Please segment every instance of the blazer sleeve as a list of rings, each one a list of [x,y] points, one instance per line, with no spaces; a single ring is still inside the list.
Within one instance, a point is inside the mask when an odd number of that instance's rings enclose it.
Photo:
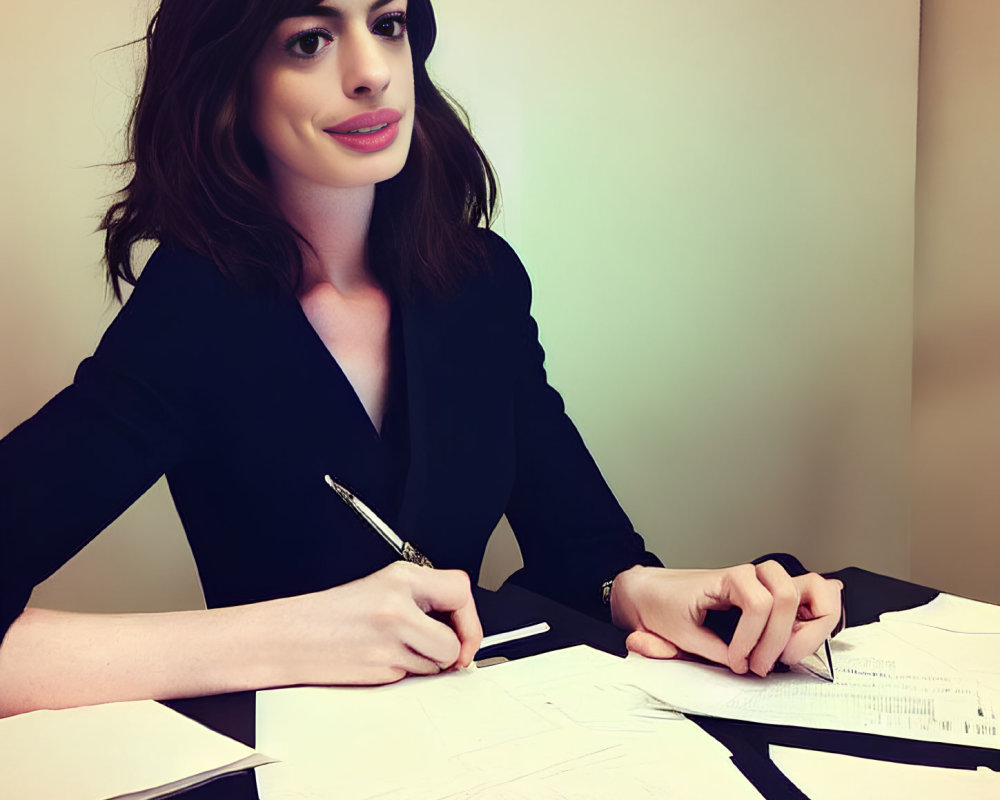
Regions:
[[[509,301],[514,383],[515,479],[506,514],[522,551],[524,566],[510,580],[600,618],[609,618],[610,611],[601,601],[602,584],[633,565],[662,566],[660,560],[650,552],[617,501],[565,409],[561,396],[547,381],[537,326],[530,313],[531,291],[529,278],[514,251],[497,236],[490,245],[497,251],[492,263]]]
[[[198,293],[178,274],[195,267],[159,251],[146,267],[134,293],[104,335],[94,355],[82,361],[71,384],[0,442],[0,637],[23,610],[35,585],[48,577],[126,509],[181,457],[190,441],[195,417],[191,409],[199,324]]]

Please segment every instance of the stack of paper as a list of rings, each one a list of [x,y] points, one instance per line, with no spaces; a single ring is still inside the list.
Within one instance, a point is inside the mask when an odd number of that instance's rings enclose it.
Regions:
[[[996,800],[1000,795],[1000,775],[984,767],[974,771],[889,762],[831,753],[784,747],[770,746],[770,756],[779,769],[811,800],[857,800],[861,798],[960,798],[964,800]]]
[[[660,662],[630,656],[626,661],[629,679],[669,706],[681,711],[719,717],[767,723],[880,734],[922,740],[1000,748],[1000,692],[974,676],[953,667],[937,656],[891,634],[881,622],[846,630],[832,644],[836,681],[830,684],[799,673],[772,674],[765,679],[734,675],[724,668],[684,661]]]
[[[905,611],[882,614],[880,621],[883,629],[954,669],[994,688],[1000,689],[1000,606],[975,601],[942,593],[926,605]]]
[[[714,795],[735,799],[761,797],[733,766],[727,750],[691,722],[673,713],[658,713],[646,692],[621,684],[617,670],[624,661],[584,646],[482,669],[409,679],[394,685],[375,688],[296,688],[257,693],[257,745],[281,758],[283,762],[256,770],[261,800],[293,798],[444,798],[474,796],[481,799],[592,797],[649,798],[703,796],[706,775],[711,775]]]
[[[845,631],[833,642],[835,684],[796,672],[760,677],[734,675],[725,668],[682,660],[658,661],[632,656],[623,660],[581,646],[475,671],[450,673],[377,688],[289,689],[257,693],[257,743],[283,761],[257,770],[261,800],[341,797],[516,798],[704,796],[706,775],[711,775],[712,795],[736,798],[759,796],[731,764],[728,751],[678,712],[788,725],[882,734],[907,738],[1000,748],[1000,610],[947,597],[925,608],[887,617],[886,621]],[[963,779],[969,791],[996,790],[993,776],[944,772],[943,781]],[[816,756],[794,753],[786,758],[787,768],[801,779],[801,764]]]
[[[144,799],[164,796],[226,773],[252,768],[273,761],[240,743],[216,733],[153,700],[91,706],[57,711],[37,711],[0,720],[0,792],[4,798],[23,800],[106,800],[110,798]]]

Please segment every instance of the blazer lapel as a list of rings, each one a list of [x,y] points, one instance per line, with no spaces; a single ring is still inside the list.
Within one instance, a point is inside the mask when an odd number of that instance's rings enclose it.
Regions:
[[[286,384],[284,390],[293,394],[302,408],[301,419],[306,420],[326,420],[325,424],[310,430],[310,436],[316,445],[315,450],[325,472],[354,491],[381,514],[385,512],[386,499],[382,488],[384,484],[385,454],[377,433],[347,377],[308,321],[295,298],[289,297],[286,312],[291,320],[292,352],[303,352],[303,364],[310,365],[301,371],[301,383],[297,385]],[[322,482],[323,473],[316,477]]]
[[[418,509],[427,492],[430,450],[429,431],[427,421],[430,416],[432,391],[428,384],[427,359],[428,339],[432,337],[429,315],[419,306],[409,303],[401,303],[399,307],[402,327],[404,357],[406,373],[406,398],[409,442],[409,463],[405,477],[397,524],[399,534],[405,539],[411,538]],[[421,545],[414,541],[415,546],[420,549]]]
[[[510,379],[504,377],[491,304],[476,293],[453,300],[420,300],[400,305],[407,376],[410,463],[404,486],[398,522],[398,532],[439,566],[459,566],[477,575],[485,541],[503,512],[509,486],[496,476],[513,474],[512,415],[509,398]]]

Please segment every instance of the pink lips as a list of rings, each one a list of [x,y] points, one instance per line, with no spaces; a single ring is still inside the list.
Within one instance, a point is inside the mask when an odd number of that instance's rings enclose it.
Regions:
[[[384,149],[394,142],[398,134],[398,123],[402,116],[398,111],[391,109],[380,109],[376,111],[358,115],[342,122],[332,128],[324,129],[328,134],[337,141],[350,149],[361,152],[373,152]]]

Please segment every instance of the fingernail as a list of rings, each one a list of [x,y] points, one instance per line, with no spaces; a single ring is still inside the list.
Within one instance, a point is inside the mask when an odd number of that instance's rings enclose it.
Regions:
[[[772,662],[769,666],[759,669],[753,669],[754,673],[763,678],[768,676],[774,668],[774,663]]]

